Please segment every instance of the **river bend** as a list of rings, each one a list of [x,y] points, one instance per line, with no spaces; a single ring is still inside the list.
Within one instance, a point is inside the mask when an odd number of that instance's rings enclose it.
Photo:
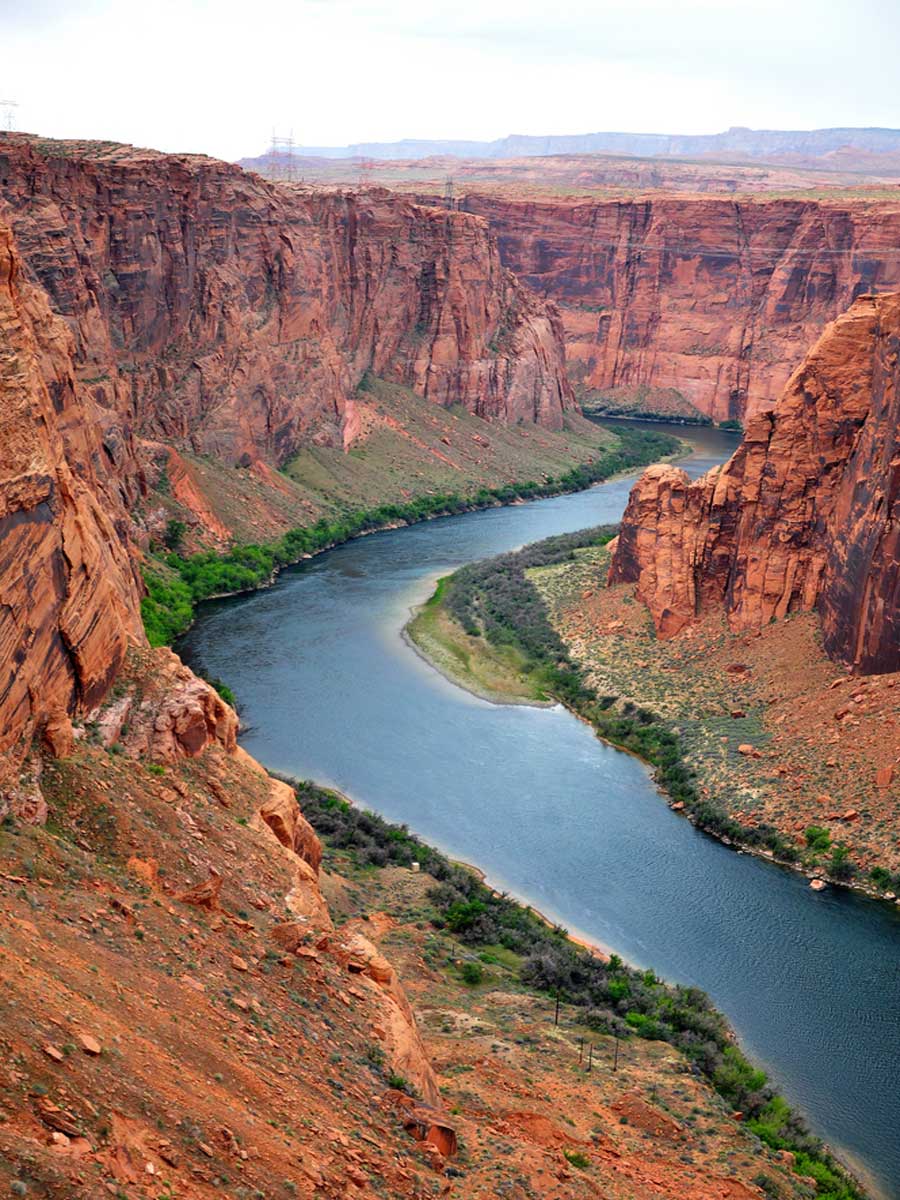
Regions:
[[[491,883],[529,901],[563,925],[670,979],[702,986],[731,1020],[750,1055],[766,1066],[777,1085],[883,1197],[900,1200],[900,914],[890,905],[851,896],[833,888],[816,895],[801,876],[723,847],[668,810],[639,761],[599,742],[587,727],[563,710],[493,705],[450,685],[400,640],[411,607],[428,597],[437,577],[463,564],[560,532],[620,519],[633,478],[626,476],[581,493],[442,519],[357,540],[284,572],[272,589],[207,606],[180,648],[187,659],[234,688],[247,724],[241,744],[268,767],[335,787],[393,821],[402,822],[452,856],[480,865]],[[684,467],[694,476],[728,456],[735,439],[701,428],[686,434],[696,445]]]

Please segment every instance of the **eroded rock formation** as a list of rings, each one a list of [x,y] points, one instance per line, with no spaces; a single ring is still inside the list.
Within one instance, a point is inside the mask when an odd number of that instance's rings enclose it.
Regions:
[[[675,388],[703,413],[717,420],[746,417],[771,406],[821,330],[861,293],[900,287],[900,207],[893,201],[721,198],[662,195],[604,200],[569,199],[525,201],[499,195],[471,193],[462,200],[465,209],[485,217],[497,237],[503,261],[538,293],[560,303],[571,374],[585,389]]]
[[[676,634],[709,604],[724,604],[733,630],[756,629],[793,611],[819,609],[827,652],[865,672],[900,669],[900,392],[900,295],[861,298],[827,329],[788,384],[775,409],[752,417],[740,447],[728,463],[693,483],[680,468],[656,465],[644,474],[633,489],[609,573],[610,583],[636,582],[638,597],[648,604],[661,637]]]

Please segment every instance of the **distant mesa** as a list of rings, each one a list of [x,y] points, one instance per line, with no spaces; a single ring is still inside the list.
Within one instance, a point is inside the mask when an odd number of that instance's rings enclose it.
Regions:
[[[295,146],[295,154],[302,157],[336,159],[416,160],[447,156],[470,159],[504,159],[556,155],[607,154],[628,156],[721,158],[731,161],[761,160],[825,166],[836,155],[835,169],[851,169],[849,160],[858,155],[861,166],[871,166],[873,157],[900,155],[900,129],[839,127],[813,130],[755,130],[743,127],[733,127],[716,134],[669,134],[616,132],[612,131],[565,135],[537,135],[515,134],[491,141],[456,139],[404,139],[393,142],[363,142],[340,146]],[[241,165],[252,166],[258,159],[241,159]]]

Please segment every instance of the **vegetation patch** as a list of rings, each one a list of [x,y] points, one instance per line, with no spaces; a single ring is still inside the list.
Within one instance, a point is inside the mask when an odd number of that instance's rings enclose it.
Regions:
[[[712,425],[711,418],[704,414],[680,392],[674,388],[660,388],[647,385],[621,386],[607,389],[588,391],[582,396],[582,410],[586,416],[649,419],[696,425]]]
[[[641,757],[655,768],[656,780],[701,828],[730,841],[769,851],[784,861],[795,862],[799,858],[795,846],[771,825],[742,825],[714,801],[699,796],[694,772],[686,765],[680,736],[672,724],[647,709],[613,695],[598,695],[587,679],[587,672],[572,657],[550,620],[546,606],[527,573],[532,569],[549,567],[575,558],[580,549],[604,546],[615,534],[616,526],[603,526],[543,540],[513,552],[463,567],[445,580],[440,605],[469,637],[520,655],[528,684],[543,697],[557,699],[588,722],[602,738]]]

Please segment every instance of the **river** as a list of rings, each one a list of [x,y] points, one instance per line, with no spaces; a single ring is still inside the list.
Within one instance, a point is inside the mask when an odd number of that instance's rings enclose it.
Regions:
[[[702,986],[733,1023],[746,1050],[880,1197],[900,1200],[900,915],[893,906],[830,889],[816,895],[802,876],[724,847],[669,811],[640,762],[598,741],[587,727],[562,709],[493,705],[456,688],[422,661],[399,637],[411,607],[428,597],[437,578],[458,566],[553,534],[620,519],[633,475],[572,495],[447,518],[359,539],[284,572],[272,589],[207,605],[180,648],[187,659],[235,689],[246,725],[241,744],[270,768],[332,786],[393,821],[402,822],[450,855],[479,865],[494,885],[527,900],[566,927],[669,979]],[[699,427],[678,432],[695,446],[683,466],[695,476],[729,455],[736,441],[730,435]]]

